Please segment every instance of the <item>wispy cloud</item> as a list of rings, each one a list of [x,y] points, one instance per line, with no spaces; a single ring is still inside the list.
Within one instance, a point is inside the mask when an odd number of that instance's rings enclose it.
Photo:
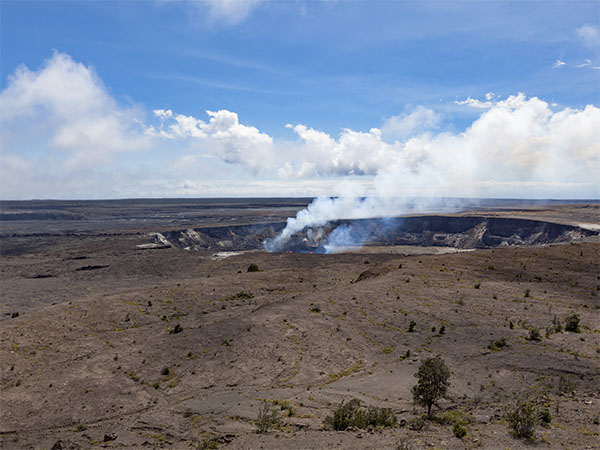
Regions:
[[[238,91],[274,95],[286,95],[290,92],[276,91],[277,90],[264,89],[223,82],[219,82],[196,77],[182,75],[166,74],[155,74],[141,73],[140,75],[155,79],[177,81],[185,82],[205,86],[212,88],[231,91]]]
[[[195,50],[190,51],[185,51],[181,53],[186,57],[196,58],[232,67],[243,69],[248,69],[253,71],[257,71],[275,75],[289,75],[289,73],[278,68],[257,61],[221,54],[208,53],[206,52]]]
[[[593,65],[593,63],[591,59],[587,58],[585,58],[583,63],[579,64],[569,64],[560,60],[556,60],[552,67],[554,68],[567,67],[573,67],[577,69],[581,69],[588,68],[596,70],[600,69],[600,66],[597,66]]]
[[[474,108],[483,109],[488,109],[492,107],[493,105],[494,104],[490,101],[483,101],[469,97],[467,99],[460,101],[454,101],[455,104],[460,105],[466,105]]]
[[[557,68],[568,65],[566,63],[558,59],[554,62],[554,63],[552,67],[555,68]]]
[[[223,23],[231,25],[237,25],[246,19],[264,0],[158,0],[158,3],[181,3],[199,10],[204,13],[209,21]]]
[[[574,66],[577,68],[581,68],[588,67],[592,65],[592,63],[590,59],[586,58],[584,61],[584,63],[577,65]]]

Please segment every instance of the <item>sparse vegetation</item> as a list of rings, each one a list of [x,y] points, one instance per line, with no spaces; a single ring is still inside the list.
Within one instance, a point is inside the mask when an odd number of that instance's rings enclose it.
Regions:
[[[413,443],[411,439],[407,438],[402,438],[398,444],[396,448],[396,450],[412,450],[412,447]]]
[[[280,422],[280,418],[279,414],[272,404],[267,402],[263,402],[259,409],[258,417],[255,423],[257,428],[257,433],[265,433],[271,429],[279,426]]]
[[[551,423],[552,419],[552,416],[549,409],[546,407],[540,411],[540,419],[543,424],[547,424]]]
[[[580,331],[579,325],[580,319],[579,315],[575,313],[571,314],[565,318],[565,331],[579,333]]]
[[[513,435],[518,438],[533,438],[536,426],[540,423],[540,414],[537,405],[532,401],[519,399],[508,412],[506,417]]]
[[[283,411],[286,416],[291,417],[294,415],[295,411],[296,410],[294,406],[291,402],[283,400],[277,400],[273,403],[280,406],[281,411]]]
[[[416,322],[413,320],[411,320],[409,324],[408,331],[408,332],[412,332],[414,331],[416,326]]]
[[[565,394],[571,393],[576,390],[576,383],[572,380],[565,376],[560,376],[558,383],[557,388],[560,393]]]
[[[421,364],[416,375],[418,382],[412,389],[413,398],[416,403],[426,408],[428,417],[431,418],[432,406],[440,399],[444,397],[447,393],[448,388],[450,384],[449,379],[451,374],[443,359],[439,355],[427,359]]]
[[[458,422],[454,424],[453,428],[453,432],[454,436],[460,439],[464,437],[467,433],[467,431],[465,427],[459,423]]]
[[[257,264],[253,263],[252,263],[248,266],[247,271],[248,272],[259,272],[260,270]]]
[[[426,425],[426,421],[424,417],[424,416],[419,415],[411,419],[408,425],[411,430],[416,431],[421,431]]]
[[[73,431],[78,432],[83,432],[83,431],[87,430],[87,425],[83,423],[82,423],[73,429]]]
[[[197,450],[215,450],[220,448],[219,444],[215,438],[211,438],[209,439],[205,439],[201,442],[197,448],[199,449]]]
[[[326,417],[325,426],[333,430],[342,431],[350,427],[362,428],[375,427],[388,427],[395,426],[397,422],[397,418],[390,408],[379,408],[372,406],[365,409],[361,405],[360,399],[353,399],[346,403],[343,401],[338,408],[334,411],[333,416]]]
[[[254,295],[252,293],[244,291],[240,291],[228,298],[227,300],[238,300],[249,299],[254,298]]]
[[[505,338],[501,338],[491,342],[488,346],[488,349],[495,352],[501,351],[506,345],[506,340]]]
[[[541,336],[540,331],[536,328],[530,328],[529,331],[528,335],[526,339],[530,341],[539,341],[542,339]]]

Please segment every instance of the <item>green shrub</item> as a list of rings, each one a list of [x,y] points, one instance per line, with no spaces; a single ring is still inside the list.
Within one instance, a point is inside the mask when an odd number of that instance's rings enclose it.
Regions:
[[[291,402],[283,400],[284,401],[276,401],[276,404],[280,406],[281,411],[283,411],[288,417],[292,417],[293,416],[295,412],[295,408],[294,406]]]
[[[539,341],[541,340],[541,336],[540,331],[536,328],[530,328],[529,331],[529,333],[526,339],[532,341]]]
[[[580,318],[578,314],[574,313],[572,313],[572,314],[566,317],[565,320],[565,329],[566,331],[579,333],[580,331],[579,326]]]
[[[254,295],[252,293],[244,291],[240,291],[228,298],[227,300],[238,300],[249,299],[254,298]]]
[[[540,419],[542,423],[547,424],[551,423],[552,419],[552,416],[548,408],[544,408],[540,413]]]
[[[557,316],[554,316],[553,321],[553,326],[554,332],[558,333],[562,332],[562,325],[560,319],[557,318]]]
[[[416,322],[413,320],[411,320],[409,324],[408,331],[409,332],[413,332],[416,326]]]
[[[197,450],[215,450],[220,448],[220,446],[216,438],[213,438],[209,439],[205,439],[201,442],[197,448],[199,449]]]
[[[247,271],[248,272],[258,272],[260,271],[259,266],[254,263],[252,263],[248,266]]]
[[[538,408],[534,402],[527,400],[517,400],[517,401],[512,408],[507,414],[507,420],[514,436],[518,438],[532,438],[534,435],[535,427],[540,423],[540,416]]]
[[[166,376],[170,375],[171,373],[171,371],[169,367],[165,366],[161,371],[161,375]]]
[[[257,428],[257,433],[266,433],[269,429],[278,427],[280,422],[280,418],[278,413],[271,404],[267,402],[263,402],[263,403],[259,409],[258,417],[255,423]]]
[[[467,433],[467,431],[465,427],[464,427],[459,423],[455,423],[452,430],[455,437],[459,438],[459,439],[464,437]]]
[[[390,408],[379,408],[371,406],[366,409],[361,407],[361,402],[357,399],[353,399],[346,403],[343,401],[333,414],[325,419],[325,426],[334,430],[341,431],[345,430],[350,427],[362,428],[375,427],[391,427],[397,425],[397,418]]]
[[[446,334],[445,333],[445,325],[442,325],[439,330],[439,334],[442,335]]]
[[[505,338],[501,338],[492,342],[488,345],[488,349],[492,351],[501,351],[506,345],[506,340]]]
[[[420,431],[426,426],[426,422],[424,417],[422,416],[417,416],[410,420],[409,424],[409,428],[414,431]]]

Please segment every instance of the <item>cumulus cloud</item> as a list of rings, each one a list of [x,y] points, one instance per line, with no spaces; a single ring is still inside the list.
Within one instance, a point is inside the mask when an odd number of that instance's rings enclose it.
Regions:
[[[242,165],[253,172],[268,168],[274,152],[273,140],[268,134],[262,133],[254,127],[241,124],[237,114],[228,110],[212,111],[205,111],[210,118],[208,122],[193,117],[174,113],[170,110],[154,110],[155,116],[161,119],[160,128],[148,127],[147,132],[150,136],[163,137],[169,139],[191,139],[195,142],[195,146],[198,150],[218,157],[228,163]]]
[[[298,125],[293,128],[303,140],[303,152],[296,152],[296,161],[288,161],[281,173],[287,176],[294,173],[299,176],[338,175],[350,173],[375,176],[374,188],[377,195],[400,196],[406,193],[413,195],[503,195],[536,196],[535,182],[546,192],[549,186],[562,184],[574,187],[578,183],[593,194],[597,174],[600,169],[600,132],[596,126],[600,121],[600,109],[591,105],[582,110],[570,109],[554,112],[548,103],[535,97],[528,98],[522,93],[502,100],[472,101],[466,105],[486,103],[486,110],[463,133],[422,133],[392,144],[385,142],[379,129],[371,129],[367,134],[345,129],[336,140],[325,133]]]
[[[392,140],[399,140],[404,139],[413,134],[438,127],[441,120],[441,116],[434,111],[423,106],[419,106],[409,113],[390,117],[384,123],[381,128],[382,135],[385,139]]]
[[[83,65],[74,61],[66,54],[56,52],[37,72],[21,65],[9,78],[7,87],[0,93],[0,124],[10,139],[29,138],[32,130],[39,132],[41,137],[48,133],[49,147],[65,151],[68,156],[67,163],[74,166],[89,165],[105,161],[116,153],[134,151],[146,148],[149,144],[138,118],[142,113],[134,108],[123,108],[118,106],[92,68]]]
[[[162,110],[154,111],[162,122],[160,129],[150,128],[149,133],[166,138],[191,140],[198,151],[232,164],[238,164],[255,173],[276,172],[281,180],[350,177],[371,177],[370,193],[384,196],[419,195],[471,196],[496,195],[537,196],[533,186],[577,185],[590,189],[599,170],[600,136],[597,126],[600,121],[600,109],[591,105],[582,110],[570,109],[555,112],[548,103],[535,97],[528,98],[522,93],[502,99],[489,92],[483,100],[470,98],[455,103],[480,109],[483,113],[462,133],[431,133],[440,121],[440,116],[430,109],[420,107],[409,113],[387,119],[380,128],[372,128],[368,132],[343,129],[338,137],[302,124],[286,125],[296,133],[298,139],[290,142],[275,141],[272,137],[254,127],[240,123],[238,115],[230,111],[205,112],[211,118],[207,121]],[[520,182],[523,190],[517,191]]]
[[[420,107],[389,118],[378,127],[364,131],[345,128],[337,136],[302,124],[287,125],[296,137],[289,140],[276,139],[255,127],[242,122],[235,112],[226,110],[208,111],[203,118],[180,114],[166,108],[154,110],[153,124],[142,122],[144,111],[119,106],[92,69],[74,61],[67,55],[56,53],[39,70],[33,71],[23,66],[10,77],[7,86],[0,94],[0,123],[2,127],[0,163],[2,195],[17,198],[20,188],[32,196],[53,195],[61,184],[63,196],[97,197],[90,194],[102,189],[110,196],[135,196],[154,195],[164,186],[163,196],[194,192],[212,181],[224,189],[222,195],[235,195],[253,173],[257,190],[267,195],[291,195],[280,186],[303,186],[300,192],[312,193],[319,189],[356,198],[366,195],[377,195],[383,198],[422,195],[463,196],[564,197],[598,197],[597,175],[600,171],[600,108],[591,104],[582,109],[557,109],[541,99],[518,94],[502,99],[491,92],[482,99],[470,98],[455,103],[476,109],[480,115],[462,132],[439,132],[441,116],[431,109]],[[161,148],[162,162],[131,158],[126,165],[119,165],[118,155],[150,148]],[[233,190],[231,179],[244,180]]]

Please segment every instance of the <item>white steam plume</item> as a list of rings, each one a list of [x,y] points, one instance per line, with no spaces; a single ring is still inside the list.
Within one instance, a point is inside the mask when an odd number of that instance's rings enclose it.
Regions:
[[[458,103],[486,110],[464,133],[419,134],[405,141],[389,143],[382,140],[380,130],[374,128],[367,134],[345,130],[338,142],[324,133],[297,126],[293,129],[313,148],[312,152],[321,157],[310,168],[311,173],[360,173],[373,176],[372,191],[341,188],[342,196],[338,198],[319,198],[287,221],[287,225],[279,236],[265,243],[267,250],[280,250],[294,234],[308,228],[320,227],[333,220],[384,217],[389,217],[406,212],[410,198],[475,197],[557,197],[565,198],[584,195],[597,199],[599,190],[597,179],[600,167],[600,109],[590,104],[582,110],[566,109],[554,112],[547,103],[535,97],[527,99],[523,93],[498,102],[491,94],[484,102],[471,99]],[[412,208],[413,212],[432,207],[427,202]],[[307,164],[296,163],[297,172],[306,173]],[[339,234],[351,238],[350,229]],[[295,169],[291,164],[287,166],[290,173]]]

